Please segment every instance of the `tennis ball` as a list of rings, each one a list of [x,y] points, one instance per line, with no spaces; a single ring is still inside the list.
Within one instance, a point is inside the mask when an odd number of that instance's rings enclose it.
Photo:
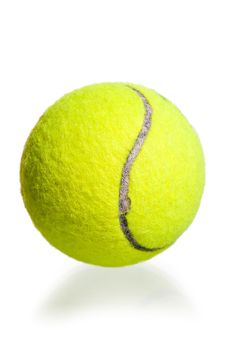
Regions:
[[[68,255],[83,262],[105,266],[122,266],[136,263],[150,258],[172,245],[191,223],[198,209],[203,190],[205,173],[203,153],[197,134],[179,110],[169,101],[154,91],[139,85],[116,83],[104,83],[85,87],[67,94],[46,110],[32,131],[26,143],[21,161],[20,177],[23,200],[35,226],[52,245]]]

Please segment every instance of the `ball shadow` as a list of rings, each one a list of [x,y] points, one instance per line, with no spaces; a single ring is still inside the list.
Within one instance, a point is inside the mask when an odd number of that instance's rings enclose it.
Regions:
[[[166,308],[189,312],[193,309],[192,304],[182,289],[175,280],[159,269],[152,266],[137,266],[122,268],[104,268],[88,266],[76,268],[66,275],[60,283],[45,299],[40,306],[39,315],[43,317],[63,316],[74,312],[89,311],[98,308],[103,309],[127,307],[149,309],[166,309]]]

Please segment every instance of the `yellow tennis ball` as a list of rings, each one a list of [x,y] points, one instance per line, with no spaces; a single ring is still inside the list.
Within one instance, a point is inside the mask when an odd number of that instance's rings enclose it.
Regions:
[[[120,266],[132,264],[148,259],[161,252],[174,243],[179,236],[185,231],[192,221],[198,209],[203,190],[205,173],[203,153],[198,136],[192,127],[178,109],[169,101],[154,91],[139,85],[116,83],[104,83],[85,87],[67,94],[46,110],[32,131],[26,143],[21,162],[21,190],[25,205],[35,225],[52,245],[73,258],[89,263],[105,266]]]

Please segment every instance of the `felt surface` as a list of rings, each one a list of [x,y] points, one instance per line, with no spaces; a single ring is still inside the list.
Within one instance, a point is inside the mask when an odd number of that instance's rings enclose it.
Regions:
[[[129,196],[131,200],[131,208],[127,216],[130,228],[137,241],[148,247],[158,246],[162,247],[171,245],[191,223],[198,209],[203,190],[205,173],[203,153],[197,134],[179,110],[170,102],[152,90],[137,85],[117,83],[104,83],[85,87],[67,94],[46,110],[32,131],[26,143],[22,157],[20,170],[21,190],[25,205],[35,225],[51,244],[73,258],[89,263],[106,266],[121,266],[131,264],[151,258],[159,252],[146,252],[135,249],[124,236],[119,223],[119,189],[123,166],[141,128],[145,112],[142,100],[128,85],[136,88],[146,97],[153,109],[151,127],[144,144],[133,165],[130,175]]]

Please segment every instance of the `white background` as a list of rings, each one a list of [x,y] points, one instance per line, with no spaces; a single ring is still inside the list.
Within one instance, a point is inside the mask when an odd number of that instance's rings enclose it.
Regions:
[[[2,0],[0,7],[0,61],[0,94],[1,98],[0,151],[1,166],[0,179],[1,230],[0,255],[0,315],[1,325],[0,348],[5,350],[12,349],[153,349],[233,349],[233,300],[232,273],[233,263],[233,186],[233,168],[232,163],[233,135],[233,54],[232,49],[233,17],[232,1],[144,0],[50,1]],[[128,268],[108,269],[89,266],[72,260],[50,246],[34,228],[22,202],[19,186],[19,164],[24,143],[31,129],[45,109],[66,92],[85,85],[104,81],[122,81],[140,83],[153,88],[174,102],[183,112],[198,131],[205,151],[207,171],[206,187],[201,207],[194,223],[175,245],[162,254],[148,262]]]

